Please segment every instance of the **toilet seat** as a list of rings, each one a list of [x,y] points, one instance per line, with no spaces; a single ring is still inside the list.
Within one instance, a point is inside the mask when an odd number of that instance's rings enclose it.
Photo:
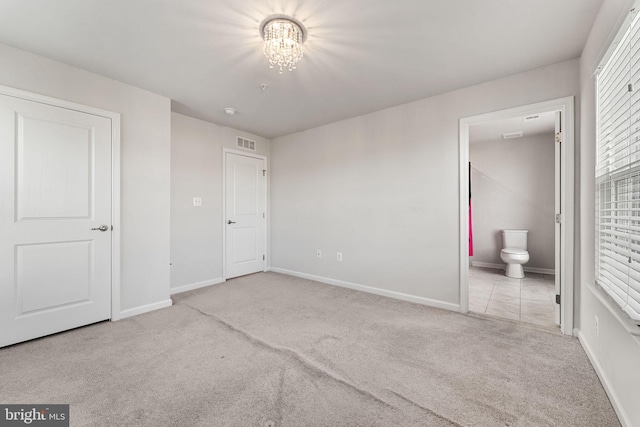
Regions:
[[[506,276],[519,279],[524,277],[523,265],[529,261],[529,254],[527,250],[516,248],[503,248],[500,255],[503,262],[507,264],[505,272]]]
[[[516,255],[523,255],[528,254],[528,251],[523,249],[515,248],[504,248],[500,251],[505,254]]]

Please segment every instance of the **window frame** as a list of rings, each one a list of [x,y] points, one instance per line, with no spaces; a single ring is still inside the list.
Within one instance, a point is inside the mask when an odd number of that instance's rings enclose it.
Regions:
[[[616,308],[635,324],[640,326],[640,280],[632,276],[640,277],[640,250],[633,245],[640,247],[640,53],[640,16],[634,7],[610,45],[596,72],[596,134],[594,222],[595,236],[594,270],[596,286],[603,290]],[[634,101],[638,104],[634,115]],[[638,223],[634,232],[634,222]]]

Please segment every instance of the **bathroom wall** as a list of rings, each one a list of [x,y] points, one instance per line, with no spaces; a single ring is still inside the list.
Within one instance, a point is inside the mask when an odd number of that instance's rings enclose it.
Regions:
[[[528,248],[530,260],[525,267],[533,268],[554,269],[554,246],[555,218],[554,195],[555,159],[554,134],[551,132],[514,139],[477,142],[470,141],[469,154],[472,165],[472,197],[474,252],[471,262],[480,262],[504,265],[499,255],[502,245],[501,229],[528,229]]]

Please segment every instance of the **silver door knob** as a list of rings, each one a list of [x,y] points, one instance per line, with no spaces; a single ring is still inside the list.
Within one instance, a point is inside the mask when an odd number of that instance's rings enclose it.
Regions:
[[[98,230],[102,232],[105,232],[110,228],[105,224],[102,225],[96,228],[91,228],[91,230]]]

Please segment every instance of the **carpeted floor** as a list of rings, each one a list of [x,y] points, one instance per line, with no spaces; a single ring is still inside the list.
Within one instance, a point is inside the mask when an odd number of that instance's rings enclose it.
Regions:
[[[271,426],[619,426],[618,420],[594,371],[576,339],[509,322],[472,317],[272,273],[263,273],[235,279],[215,286],[175,296],[172,307],[116,322],[105,322],[0,350],[0,403],[70,403],[72,426]]]

